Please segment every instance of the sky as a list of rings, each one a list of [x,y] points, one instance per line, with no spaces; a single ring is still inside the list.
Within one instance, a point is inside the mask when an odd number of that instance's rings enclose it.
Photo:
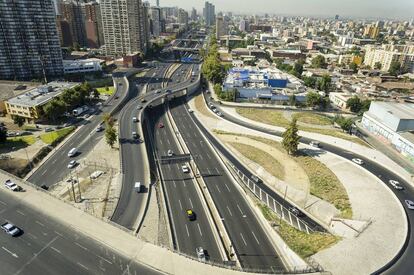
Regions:
[[[337,14],[344,17],[369,18],[411,19],[414,18],[414,0],[208,0],[216,6],[216,11],[230,11],[239,13],[260,14],[266,13],[271,14],[298,15],[331,16]],[[189,10],[193,7],[201,11],[205,1],[201,0],[160,0],[160,6],[177,6]],[[149,0],[150,4],[155,4],[155,0]]]

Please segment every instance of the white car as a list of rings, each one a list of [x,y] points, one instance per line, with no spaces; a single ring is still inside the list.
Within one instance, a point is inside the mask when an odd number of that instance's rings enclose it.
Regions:
[[[196,249],[196,253],[199,261],[204,262],[207,260],[207,259],[205,251],[202,247],[197,247]]]
[[[3,224],[2,223],[1,227],[6,233],[14,237],[20,233],[20,229],[14,225],[8,222],[7,222]]]
[[[188,109],[188,110],[189,113],[193,113],[193,110],[192,109]]]
[[[358,158],[353,158],[352,161],[353,162],[359,165],[363,165],[364,163],[364,161]]]
[[[190,172],[188,166],[186,165],[182,165],[181,169],[182,167],[182,172],[185,173],[189,173]]]
[[[76,160],[72,160],[72,162],[71,160],[67,166],[67,168],[71,169],[75,167],[78,163]]]
[[[223,117],[223,115],[220,111],[216,111],[218,112],[216,113],[219,117]]]
[[[173,156],[173,151],[172,150],[168,150],[167,153],[168,158],[169,157]]]
[[[414,208],[414,202],[410,200],[405,200],[405,202],[407,206],[407,208],[411,209],[412,211]]]
[[[134,123],[138,122],[138,121],[137,117],[133,117],[132,119]]]
[[[402,185],[397,181],[395,180],[389,180],[389,182],[393,187],[394,188],[398,190],[400,190],[404,189]]]
[[[11,190],[14,191],[20,191],[21,189],[22,188],[9,179],[5,181],[5,186],[6,188]]]

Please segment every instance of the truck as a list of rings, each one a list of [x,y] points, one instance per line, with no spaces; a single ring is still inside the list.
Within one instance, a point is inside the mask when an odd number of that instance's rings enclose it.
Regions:
[[[142,184],[139,182],[135,182],[134,188],[137,193],[143,192],[142,191]]]
[[[20,229],[14,225],[8,222],[5,223],[1,225],[1,227],[3,230],[5,232],[10,235],[14,237],[20,233]]]
[[[73,110],[72,113],[74,116],[78,116],[82,114],[88,110],[89,109],[88,106],[84,105],[86,106],[79,107]]]

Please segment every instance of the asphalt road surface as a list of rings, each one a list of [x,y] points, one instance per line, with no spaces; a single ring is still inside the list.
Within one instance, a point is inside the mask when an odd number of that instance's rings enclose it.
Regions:
[[[70,228],[61,224],[52,218],[45,216],[29,207],[7,194],[8,190],[0,190],[0,223],[8,221],[23,229],[23,235],[12,237],[4,232],[0,232],[0,274],[5,275],[11,274],[44,275],[50,275],[96,274],[160,274],[151,269],[133,262],[109,248]]]

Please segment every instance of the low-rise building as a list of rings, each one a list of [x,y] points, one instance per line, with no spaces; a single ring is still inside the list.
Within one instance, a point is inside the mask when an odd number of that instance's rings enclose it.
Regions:
[[[5,101],[6,110],[8,115],[12,116],[19,116],[25,118],[27,122],[33,122],[41,119],[43,111],[42,107],[54,98],[58,97],[61,93],[67,89],[73,88],[80,84],[69,82],[51,82],[49,83],[38,87],[28,91],[23,94],[13,97]]]
[[[352,97],[352,95],[347,93],[345,93],[331,92],[330,94],[329,92],[329,97],[330,101],[334,106],[343,110],[346,110],[347,108],[346,103],[348,99]]]
[[[398,150],[402,154],[410,159],[414,159],[414,104],[408,103],[375,102],[372,102],[369,111],[364,113],[361,123],[364,128],[384,142],[390,144]]]
[[[102,71],[102,66],[100,65],[106,61],[100,59],[94,58],[88,58],[90,59],[74,60],[63,60],[64,72],[65,74],[78,73],[84,73]]]

